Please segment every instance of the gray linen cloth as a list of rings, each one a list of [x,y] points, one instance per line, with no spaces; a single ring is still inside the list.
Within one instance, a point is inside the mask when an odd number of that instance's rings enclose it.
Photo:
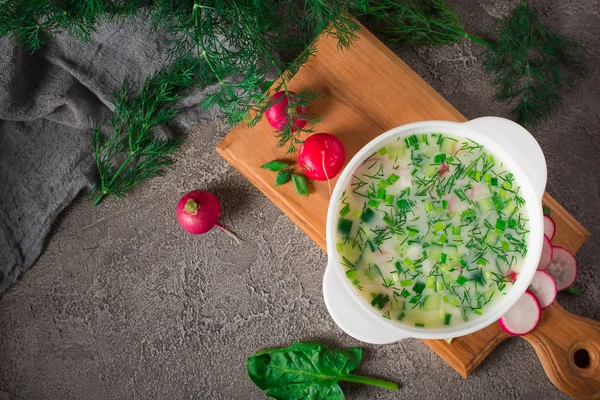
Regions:
[[[5,39],[0,40],[0,293],[6,290],[24,270],[30,267],[40,254],[53,222],[64,208],[83,190],[92,187],[95,181],[95,166],[90,144],[92,129],[96,122],[107,127],[112,107],[110,101],[115,90],[120,87],[125,77],[138,86],[147,75],[166,64],[168,50],[164,34],[150,32],[145,21],[128,22],[123,24],[101,24],[89,43],[82,43],[65,35],[56,36],[39,51],[33,54]],[[162,128],[168,131],[185,128],[196,122],[216,118],[218,110],[201,111],[195,105],[201,101],[204,91],[197,89],[180,102],[184,110],[172,126]]]

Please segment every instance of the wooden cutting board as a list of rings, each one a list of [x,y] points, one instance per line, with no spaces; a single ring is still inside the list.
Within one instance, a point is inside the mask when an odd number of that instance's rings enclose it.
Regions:
[[[318,54],[304,65],[288,85],[290,90],[297,91],[307,88],[323,94],[324,98],[315,102],[310,111],[324,118],[315,128],[315,132],[329,132],[339,137],[345,145],[348,160],[371,139],[392,128],[403,124],[425,120],[466,121],[464,117],[382,43],[363,27],[358,38],[350,49],[339,51],[335,38],[322,36],[318,39]],[[217,151],[281,209],[291,219],[325,251],[325,229],[329,192],[327,182],[309,182],[310,197],[297,196],[292,183],[274,188],[275,173],[261,169],[261,165],[274,159],[285,160],[295,164],[296,172],[300,172],[296,162],[296,155],[286,155],[284,150],[277,148],[273,130],[265,119],[250,129],[243,123],[235,127],[217,147]],[[598,398],[600,385],[600,324],[568,314],[556,303],[543,312],[543,320],[533,333],[525,337],[535,348],[549,377],[559,388],[572,396]],[[483,330],[457,339],[448,344],[442,340],[423,341],[465,378],[473,371],[498,344],[509,337],[494,324]],[[553,242],[576,253],[590,234],[554,200],[546,194],[543,201],[551,210],[557,225],[557,234]],[[580,349],[588,351],[587,367],[582,368],[573,364],[573,353]],[[578,364],[585,365],[585,357],[578,352]]]

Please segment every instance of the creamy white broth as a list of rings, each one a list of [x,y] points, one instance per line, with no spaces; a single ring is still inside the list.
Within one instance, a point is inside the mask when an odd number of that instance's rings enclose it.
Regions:
[[[415,135],[387,143],[360,166],[340,199],[337,239],[338,256],[346,277],[363,300],[383,317],[399,323],[426,328],[458,325],[482,315],[490,306],[503,297],[514,273],[518,273],[527,248],[528,223],[518,183],[498,158],[478,144],[470,140],[432,133]]]

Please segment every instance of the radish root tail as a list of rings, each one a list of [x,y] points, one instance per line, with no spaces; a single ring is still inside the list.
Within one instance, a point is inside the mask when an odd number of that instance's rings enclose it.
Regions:
[[[239,238],[232,232],[228,229],[219,224],[216,224],[215,226],[224,232],[231,238],[235,241],[237,245],[240,245],[241,243]]]
[[[325,166],[324,154],[325,152],[323,151],[321,152],[322,156],[322,165],[324,173],[327,179],[329,192],[330,198],[332,194],[331,188],[331,185],[330,180],[327,173]]]

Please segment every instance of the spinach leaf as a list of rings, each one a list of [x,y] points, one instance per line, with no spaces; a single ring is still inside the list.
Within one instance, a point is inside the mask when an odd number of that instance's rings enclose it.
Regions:
[[[361,348],[337,349],[330,349],[321,344],[312,342],[297,342],[287,347],[261,350],[247,358],[246,366],[250,379],[261,389],[266,391],[267,396],[280,400],[313,399],[341,400],[345,398],[338,382],[343,381],[367,384],[397,390],[397,384],[377,379],[354,375],[349,373],[358,366],[362,357],[362,352]]]

